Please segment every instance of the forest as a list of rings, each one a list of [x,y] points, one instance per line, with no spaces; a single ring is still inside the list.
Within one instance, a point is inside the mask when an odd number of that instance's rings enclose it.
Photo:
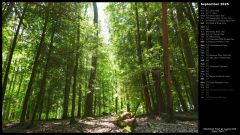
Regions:
[[[95,132],[124,133],[134,132],[139,133],[198,132],[198,3],[182,2],[113,2],[106,3],[94,2],[2,2],[2,132],[21,132],[25,133],[44,132],[64,132],[91,133]]]

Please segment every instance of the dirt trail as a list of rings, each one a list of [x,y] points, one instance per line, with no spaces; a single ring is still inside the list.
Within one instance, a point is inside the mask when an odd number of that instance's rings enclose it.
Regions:
[[[103,116],[105,117],[101,117],[89,120],[85,119],[84,120],[80,120],[80,124],[82,125],[83,131],[85,133],[120,133],[124,132],[123,129],[122,129],[114,124],[114,121],[116,117],[114,116]]]
[[[21,128],[19,124],[15,123],[7,124],[5,124],[2,126],[3,132],[10,133],[10,132],[15,133],[63,133],[120,133],[124,132],[123,129],[122,129],[114,124],[114,122],[115,116],[102,116],[104,117],[91,118],[81,119],[77,119],[75,124],[70,125],[69,122],[69,120],[56,120],[44,121],[40,121],[35,123],[36,126],[35,126],[30,129],[24,129],[25,125],[21,125]],[[26,125],[28,124],[27,122]]]
[[[37,126],[35,126],[30,129],[24,129],[25,126],[26,128],[27,122],[25,125],[21,125],[21,128],[18,123],[5,124],[2,126],[3,132],[14,133],[128,133],[122,129],[114,124],[114,119],[115,121],[116,116],[110,116],[112,115],[108,116],[107,116],[92,118],[91,117],[83,119],[76,119],[76,123],[71,125],[69,124],[69,120],[55,120],[43,121],[39,121],[34,124]],[[140,117],[136,119],[137,121],[137,125],[135,129],[136,134],[137,133],[171,133],[186,132],[197,133],[198,131],[198,122],[196,121],[176,121],[176,123],[167,123],[162,119],[160,118],[150,119],[147,117]]]

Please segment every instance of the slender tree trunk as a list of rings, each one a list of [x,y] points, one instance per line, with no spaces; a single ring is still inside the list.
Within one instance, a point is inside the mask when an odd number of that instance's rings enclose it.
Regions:
[[[49,50],[48,54],[47,55],[45,67],[44,69],[45,69],[43,74],[41,82],[40,89],[37,99],[37,100],[33,113],[31,121],[31,125],[32,125],[35,119],[35,118],[37,111],[40,111],[39,115],[39,119],[41,119],[41,115],[43,103],[43,99],[45,94],[46,89],[47,73],[48,75],[49,65],[51,63],[49,63],[53,47],[53,41],[56,29],[56,25],[57,25],[56,23],[53,29],[50,43]]]
[[[151,71],[152,77],[154,84],[155,87],[154,88],[156,95],[156,104],[154,110],[157,114],[159,114],[165,110],[164,100],[161,89],[160,82],[160,72],[159,74],[160,69],[158,68],[153,68]],[[151,27],[151,20],[147,17],[149,16],[148,13],[147,8],[148,10],[147,3],[143,3],[143,4],[145,15],[146,21],[145,19],[146,25],[147,32],[148,31],[150,31]],[[146,33],[146,41],[148,49],[151,49],[153,47],[152,42],[152,35],[150,32],[148,35],[146,31],[145,35]],[[153,56],[153,53],[152,54]]]
[[[183,111],[185,112],[189,111],[187,109],[187,106],[182,94],[182,90],[180,85],[179,82],[178,83],[176,76],[175,78],[175,74],[172,70],[171,73],[171,74],[174,86],[175,86],[177,94],[179,98],[179,100],[182,106]]]
[[[72,100],[72,108],[71,115],[70,124],[71,124],[75,123],[75,119],[74,115],[75,111],[75,103],[76,93],[76,89],[77,77],[78,65],[79,55],[80,55],[79,53],[80,49],[79,51],[80,45],[80,25],[79,23],[77,30],[77,38],[76,51],[77,49],[75,60],[75,65],[74,69],[73,78],[74,79],[73,82],[73,86],[72,95],[73,93]]]
[[[16,96],[18,97],[22,84],[24,76],[23,73],[20,72],[20,74],[21,74],[19,79],[20,81],[17,92],[17,95]]]
[[[68,117],[68,108],[69,94],[70,91],[71,77],[70,65],[71,64],[67,63],[66,72],[66,76],[65,89],[64,94],[63,109],[63,114],[62,119],[67,119]]]
[[[118,111],[118,97],[115,97],[115,112],[117,115]]]
[[[20,100],[17,100],[20,102],[17,102],[21,104],[21,99],[19,96],[20,89],[21,89],[24,76],[23,73],[19,72],[20,73],[19,82],[20,80],[19,85],[17,91],[16,98],[19,99],[20,98]],[[14,119],[16,115],[15,116],[16,112],[14,110],[12,113],[12,118]],[[17,107],[19,105],[18,103]]]
[[[123,106],[123,99],[121,98],[120,106],[120,110],[122,110]]]
[[[96,111],[97,101],[97,94],[95,92],[94,96],[94,100],[93,113],[94,117],[96,115]]]
[[[26,119],[28,120],[30,116],[31,110],[32,109],[31,106],[33,103],[29,103],[28,105],[28,109],[26,115]]]
[[[166,109],[165,104],[164,100],[165,102],[164,98],[161,88],[160,74],[159,71],[161,69],[157,68],[155,69],[153,69],[152,72],[152,77],[154,81],[155,90],[157,102],[157,107],[158,105],[156,112],[157,110],[157,114],[159,114],[165,111]]]
[[[10,104],[11,98],[9,95],[5,100],[4,104],[2,105],[4,105],[3,108],[3,118],[5,121],[7,117],[6,117],[8,114],[8,109]],[[11,90],[8,92],[11,93],[12,85],[13,85],[13,81],[15,77],[15,74],[14,74],[10,81],[9,88],[7,89]]]
[[[130,112],[130,102],[128,90],[126,92],[127,107],[127,112]]]
[[[73,83],[72,98],[72,108],[71,115],[70,124],[76,123],[75,122],[74,114],[75,112],[75,105],[76,91],[76,82],[77,80],[76,81],[77,77],[78,61],[79,55],[77,52],[76,56],[75,61],[76,59],[76,64],[75,64],[73,76],[74,77],[73,80],[74,78]]]
[[[185,68],[180,67],[182,68],[178,69],[182,72],[181,73],[183,80],[185,88],[186,94],[188,98],[189,103],[191,103],[192,105],[192,103],[194,99],[193,100],[193,95],[191,90],[193,89],[191,81],[193,81],[190,78],[189,70],[188,70]],[[182,62],[184,66],[182,67],[187,67],[187,66],[184,53],[183,52],[183,47],[180,45],[182,44],[181,40],[181,36],[178,30],[179,29],[175,29],[175,33],[177,36],[176,40],[179,48],[180,48]],[[171,15],[171,19],[174,21],[172,22],[175,22],[178,20],[174,20],[174,17],[173,12],[172,10],[170,17]],[[179,28],[178,27],[177,23],[173,23],[173,25],[175,28]],[[186,83],[189,83],[190,89],[188,88]],[[190,101],[189,95],[191,96],[191,100]],[[177,61],[177,63],[180,63],[180,61]],[[186,76],[187,80],[185,78]]]
[[[14,90],[17,79],[17,77],[19,70],[19,66],[14,74],[13,78],[12,79],[12,85],[10,86],[13,86],[9,88],[10,92],[9,91],[9,96],[11,100],[10,99],[9,103],[6,115],[6,120],[10,119],[9,118],[10,113],[11,115],[11,108],[13,107],[11,107],[13,98],[11,97],[13,97],[13,93],[15,93]]]
[[[98,108],[98,116],[102,115],[101,114],[101,94],[99,90],[98,101],[99,99]]]
[[[198,79],[196,73],[193,71],[196,71],[196,68],[193,55],[192,52],[191,46],[189,40],[188,34],[183,29],[179,29],[179,33],[181,37],[182,45],[183,52],[186,60],[186,63],[188,70],[187,70],[190,82],[190,85],[192,86],[192,90],[193,99],[194,109],[197,113],[198,109]],[[178,4],[176,5],[177,19],[180,24],[184,23],[183,12],[181,8],[180,8]]]
[[[20,17],[16,32],[13,39],[9,55],[9,59],[8,60],[4,77],[4,80],[2,86],[2,104],[3,102],[5,93],[7,84],[8,78],[9,73],[12,59],[16,44],[17,44],[17,40],[21,25],[22,25],[23,21],[23,19],[25,15],[27,9],[28,3],[26,3],[24,7],[24,9],[21,17]]]
[[[169,117],[168,121],[173,121],[173,101],[171,89],[172,86],[171,81],[170,69],[169,54],[168,34],[168,21],[167,12],[168,6],[166,2],[163,2],[162,5],[162,18],[163,24],[162,22],[163,28],[163,54],[164,72],[164,78],[166,83],[166,87],[167,103],[168,104],[167,109]]]
[[[142,49],[140,43],[140,32],[139,23],[138,8],[136,1],[135,4],[135,12],[136,16],[137,30],[137,41],[136,39],[137,45],[137,49],[138,61],[140,66],[142,70],[141,77],[143,85],[144,93],[144,94],[146,105],[147,110],[151,117],[152,115],[153,117],[153,112],[152,108],[149,94],[148,89],[146,75],[144,70],[143,69],[143,64],[142,55],[142,51],[141,53]]]
[[[80,118],[81,118],[81,114],[82,108],[81,109],[82,102],[81,104],[82,100],[82,91],[81,84],[79,85],[79,89],[78,102],[78,106],[77,117]]]
[[[102,91],[102,102],[103,108],[103,112],[105,112],[105,108],[106,104],[105,103],[105,97],[104,93],[105,93],[104,87],[104,83],[102,81],[101,85]]]
[[[84,117],[92,116],[93,100],[94,86],[96,78],[96,74],[97,62],[97,56],[93,56],[92,59],[92,64],[91,64],[93,68],[94,69],[91,69],[90,73],[89,84],[88,88],[90,92],[88,93],[87,94],[85,104]],[[96,26],[98,30],[98,11],[96,2],[93,2],[94,18],[94,23]],[[97,29],[96,40],[98,37],[98,31]],[[95,51],[97,52],[97,48]]]
[[[147,77],[146,75],[147,81],[147,86],[149,91],[151,104],[152,106],[153,111],[156,106],[155,99],[153,95],[154,95],[153,92],[151,85],[150,78],[149,77],[150,73],[147,71],[146,70]]]
[[[108,106],[110,106],[111,102],[111,98],[109,90],[110,90],[109,85],[109,81],[107,84],[107,91],[109,92],[109,96],[107,98],[108,102]]]
[[[43,44],[45,36],[46,28],[48,23],[49,15],[49,11],[46,11],[45,20],[42,34],[39,46],[38,45],[37,53],[36,53],[33,65],[32,71],[28,85],[26,93],[23,104],[22,111],[20,119],[21,124],[23,122],[25,122],[25,118],[27,106],[29,99],[30,96],[32,91],[32,87],[34,80],[36,72],[37,67],[39,62],[39,57],[44,44]]]
[[[44,119],[48,120],[49,118],[50,106],[52,101],[51,97],[52,99],[52,92],[53,92],[51,88],[49,88],[48,93],[47,105],[46,112],[46,118]]]
[[[85,106],[85,110],[84,115],[85,117],[92,116],[93,100],[94,84],[96,77],[96,70],[95,68],[91,70],[89,81],[89,84],[88,88],[90,92],[88,93],[87,93],[86,97]],[[97,63],[97,58],[95,57],[92,58],[92,64],[90,64],[94,67],[96,67]]]
[[[188,3],[184,3],[183,2],[184,6],[182,5],[181,7],[183,11],[186,15],[186,16],[189,20],[192,27],[196,43],[197,47],[198,45],[198,31],[197,30],[198,26],[194,19],[192,14],[193,14],[191,11],[191,10]],[[184,7],[185,5],[186,9]]]

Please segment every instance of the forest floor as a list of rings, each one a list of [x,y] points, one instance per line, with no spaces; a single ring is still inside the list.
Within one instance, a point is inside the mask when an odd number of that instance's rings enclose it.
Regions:
[[[3,132],[8,133],[54,133],[108,133],[126,133],[128,132],[123,129],[122,129],[115,124],[115,122],[116,116],[110,115],[109,116],[105,116],[93,118],[89,117],[90,118],[80,119],[76,119],[76,123],[71,125],[69,124],[69,120],[57,120],[39,121],[34,124],[36,125],[29,129],[24,128],[24,126],[14,123],[3,124],[2,127]],[[146,116],[140,116],[142,117],[137,117],[136,120],[137,125],[135,128],[135,133],[169,133],[186,132],[197,133],[198,131],[198,122],[196,121],[177,121],[174,123],[167,123],[162,119],[159,117],[155,117],[154,119],[150,119]]]

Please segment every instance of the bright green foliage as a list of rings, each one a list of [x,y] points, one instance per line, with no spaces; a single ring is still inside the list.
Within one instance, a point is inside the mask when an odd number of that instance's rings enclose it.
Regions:
[[[140,44],[142,48],[143,68],[141,68],[138,62],[136,39],[136,28],[135,11],[134,3],[119,2],[109,3],[104,10],[108,17],[110,38],[108,43],[103,42],[105,35],[101,34],[102,27],[100,23],[97,28],[93,23],[93,18],[92,3],[82,2],[84,3],[76,2],[52,3],[35,2],[29,3],[20,30],[11,62],[5,95],[3,100],[2,113],[3,122],[14,121],[19,121],[23,107],[23,104],[33,67],[36,54],[40,41],[43,30],[46,12],[49,12],[49,19],[47,23],[45,35],[36,69],[36,73],[27,105],[25,119],[30,120],[31,119],[39,92],[47,58],[50,47],[51,37],[55,24],[57,24],[53,42],[53,46],[49,60],[49,65],[46,80],[46,88],[43,98],[42,107],[38,109],[35,120],[40,119],[62,119],[66,79],[67,65],[69,65],[69,74],[72,78],[70,82],[67,82],[70,86],[68,106],[68,118],[70,115],[72,102],[73,76],[76,54],[79,53],[77,77],[76,81],[75,116],[77,116],[77,106],[80,105],[81,111],[81,116],[83,116],[86,95],[88,92],[89,79],[91,68],[91,60],[92,56],[96,56],[98,60],[96,76],[96,81],[94,86],[93,111],[95,116],[103,115],[103,112],[108,113],[120,113],[127,110],[128,106],[132,113],[137,115],[146,113],[146,108],[141,77],[142,69],[146,74],[147,82],[151,100],[151,106],[155,109],[157,104],[156,91],[152,71],[158,71],[160,85],[163,96],[163,101],[166,100],[164,76],[163,75],[163,57],[161,17],[161,3],[138,3],[138,7],[140,34]],[[190,84],[187,69],[197,75],[198,52],[193,30],[185,12],[185,22],[180,24],[176,17],[176,7],[175,3],[169,3],[168,15],[169,31],[170,67],[179,85],[180,91],[187,107],[187,111],[194,111]],[[9,2],[2,2],[2,11],[6,19],[2,28],[2,81],[6,70],[7,64],[9,57],[12,41],[18,25],[19,17],[22,14],[25,3],[18,2],[12,3],[13,7]],[[183,30],[188,34],[188,38],[192,51],[196,68],[189,69],[186,65],[186,59],[182,47],[181,36],[177,36],[180,29]],[[173,93],[174,111],[178,112],[183,110],[177,91],[177,87],[173,86],[172,93]],[[79,45],[77,39],[77,28],[80,23]],[[151,38],[151,47],[148,43],[150,34]],[[181,8],[186,8],[186,5],[180,4]],[[78,105],[78,98],[81,98],[81,103]],[[192,6],[197,9],[197,3]],[[95,37],[98,30],[99,36]],[[7,11],[7,7],[12,10]]]

